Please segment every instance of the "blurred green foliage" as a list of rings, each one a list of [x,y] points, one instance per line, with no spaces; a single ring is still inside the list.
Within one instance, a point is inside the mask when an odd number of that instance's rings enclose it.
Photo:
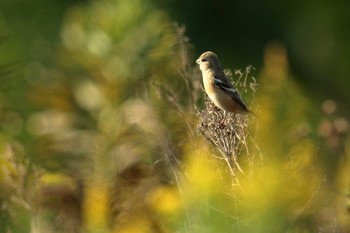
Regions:
[[[249,141],[243,143],[244,148],[236,158],[241,170],[229,166],[214,147],[198,134],[195,106],[201,107],[204,101],[199,72],[194,66],[193,50],[185,33],[185,29],[174,24],[168,13],[146,0],[52,1],[16,1],[0,3],[0,208],[0,232],[250,232],[350,232],[349,170],[350,143],[348,119],[340,114],[336,100],[325,100],[321,106],[315,105],[296,82],[291,70],[286,47],[280,43],[266,41],[261,68],[256,72],[259,88],[251,104],[258,117],[251,121]],[[303,31],[296,25],[295,32]]]

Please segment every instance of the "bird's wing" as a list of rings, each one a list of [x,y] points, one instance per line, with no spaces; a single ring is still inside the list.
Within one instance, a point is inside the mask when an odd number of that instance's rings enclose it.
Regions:
[[[243,101],[241,97],[237,91],[232,84],[224,74],[223,73],[214,76],[214,85],[218,88],[226,93],[232,97],[234,101],[235,101],[240,105],[246,110],[248,111],[248,109]]]

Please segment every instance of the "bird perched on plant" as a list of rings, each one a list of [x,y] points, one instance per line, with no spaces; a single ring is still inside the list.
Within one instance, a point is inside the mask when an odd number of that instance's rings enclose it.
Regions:
[[[203,81],[205,90],[211,101],[218,107],[224,111],[224,116],[220,124],[224,123],[227,116],[228,112],[237,113],[251,113],[243,101],[241,97],[233,85],[223,71],[219,60],[217,55],[213,52],[207,51],[200,56],[196,61],[199,65],[202,73]]]

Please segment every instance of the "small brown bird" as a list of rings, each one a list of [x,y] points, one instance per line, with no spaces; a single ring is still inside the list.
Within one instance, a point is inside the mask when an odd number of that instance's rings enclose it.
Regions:
[[[219,60],[216,54],[212,52],[208,51],[200,56],[196,61],[199,65],[202,73],[203,81],[205,90],[211,100],[218,107],[224,111],[224,117],[220,123],[220,125],[224,123],[227,116],[228,112],[237,113],[251,113],[243,101],[241,97],[233,85],[229,80],[223,71]]]

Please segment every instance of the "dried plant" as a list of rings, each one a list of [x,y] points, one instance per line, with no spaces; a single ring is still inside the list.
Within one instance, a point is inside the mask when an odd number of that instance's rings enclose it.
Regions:
[[[230,113],[224,125],[220,125],[219,123],[224,116],[224,112],[218,108],[211,102],[207,96],[205,98],[205,108],[201,110],[197,108],[196,113],[199,119],[197,127],[198,132],[217,148],[220,153],[220,158],[226,161],[231,169],[232,176],[235,174],[233,169],[237,169],[244,173],[238,163],[238,155],[242,153],[243,149],[248,156],[250,155],[248,144],[251,142],[254,143],[254,137],[251,136],[251,129],[254,125],[256,118],[253,114],[249,115],[239,113],[235,114]],[[251,74],[252,66],[248,66],[243,72],[239,70],[235,71],[236,80],[234,84],[239,91],[244,94],[248,106],[252,107],[253,99],[257,90],[258,85],[256,79]],[[225,73],[232,81],[232,73],[225,69]],[[257,110],[253,109],[253,113]],[[230,166],[234,164],[236,166]]]

